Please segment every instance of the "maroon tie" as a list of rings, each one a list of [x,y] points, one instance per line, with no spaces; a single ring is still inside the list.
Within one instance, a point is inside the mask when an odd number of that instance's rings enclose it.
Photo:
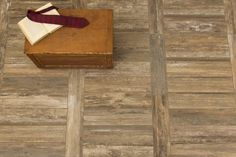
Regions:
[[[65,16],[61,15],[43,15],[42,13],[48,12],[49,11],[53,9],[59,10],[58,9],[58,8],[54,6],[51,6],[47,8],[39,11],[28,10],[27,15],[28,18],[33,21],[36,22],[42,23],[57,24],[69,27],[81,28],[85,27],[90,24],[89,23],[88,20],[82,17]]]

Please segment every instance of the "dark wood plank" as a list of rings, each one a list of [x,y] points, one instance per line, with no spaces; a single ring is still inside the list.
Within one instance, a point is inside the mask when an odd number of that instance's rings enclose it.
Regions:
[[[150,41],[151,63],[151,76],[152,98],[153,112],[152,116],[153,122],[153,131],[154,157],[168,157],[170,152],[170,138],[169,133],[170,135],[169,124],[169,112],[167,91],[167,82],[166,77],[167,79],[166,64],[166,54],[164,46],[163,25],[163,0],[149,0],[149,10],[150,32]]]

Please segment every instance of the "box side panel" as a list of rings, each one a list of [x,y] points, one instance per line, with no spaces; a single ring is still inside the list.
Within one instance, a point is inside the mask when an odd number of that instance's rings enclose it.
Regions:
[[[113,67],[112,60],[112,55],[82,55],[61,55],[41,54],[37,54],[32,57],[31,55],[30,57],[36,65],[41,68],[111,68]]]

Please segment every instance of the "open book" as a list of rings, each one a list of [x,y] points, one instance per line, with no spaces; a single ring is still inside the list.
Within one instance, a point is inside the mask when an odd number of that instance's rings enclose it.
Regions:
[[[19,22],[18,21],[18,25],[28,40],[31,44],[32,45],[39,41],[49,34],[62,27],[62,25],[51,24],[41,23],[36,22],[32,21],[26,17]],[[42,14],[51,15],[59,15],[58,11],[55,9],[54,9]],[[49,3],[45,5],[36,10],[36,11],[40,11],[41,10],[49,7],[53,5],[50,3]]]

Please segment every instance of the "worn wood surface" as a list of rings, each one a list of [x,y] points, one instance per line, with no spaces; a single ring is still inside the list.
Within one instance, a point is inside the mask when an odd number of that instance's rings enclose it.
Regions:
[[[46,2],[42,0],[0,0],[0,58],[1,70],[0,77],[0,157],[90,157],[185,157],[189,156],[194,157],[236,157],[236,143],[235,68],[235,30],[236,4],[234,0],[163,0],[163,4],[158,0],[59,0],[52,2],[57,6],[63,8],[76,7],[89,8],[103,8],[114,9],[114,69],[104,70],[59,70],[40,70],[23,54],[24,38],[16,23],[25,16],[26,9],[39,7]]]
[[[150,42],[151,64],[151,71],[152,103],[152,115],[153,135],[154,153],[154,157],[166,157],[170,155],[170,142],[169,109],[168,103],[167,76],[167,67],[165,45],[164,31],[163,28],[164,24],[163,7],[163,0],[152,1],[150,0],[149,3],[150,36]]]
[[[83,123],[82,125],[83,109],[83,102],[82,97],[84,80],[83,82],[83,76],[79,76],[84,74],[83,73],[79,71],[75,70],[71,70],[69,77],[68,88],[69,89],[68,94],[68,103],[67,122],[66,145],[66,152],[65,156],[68,157],[78,157],[82,156],[82,142],[80,139],[82,135],[82,129]]]

